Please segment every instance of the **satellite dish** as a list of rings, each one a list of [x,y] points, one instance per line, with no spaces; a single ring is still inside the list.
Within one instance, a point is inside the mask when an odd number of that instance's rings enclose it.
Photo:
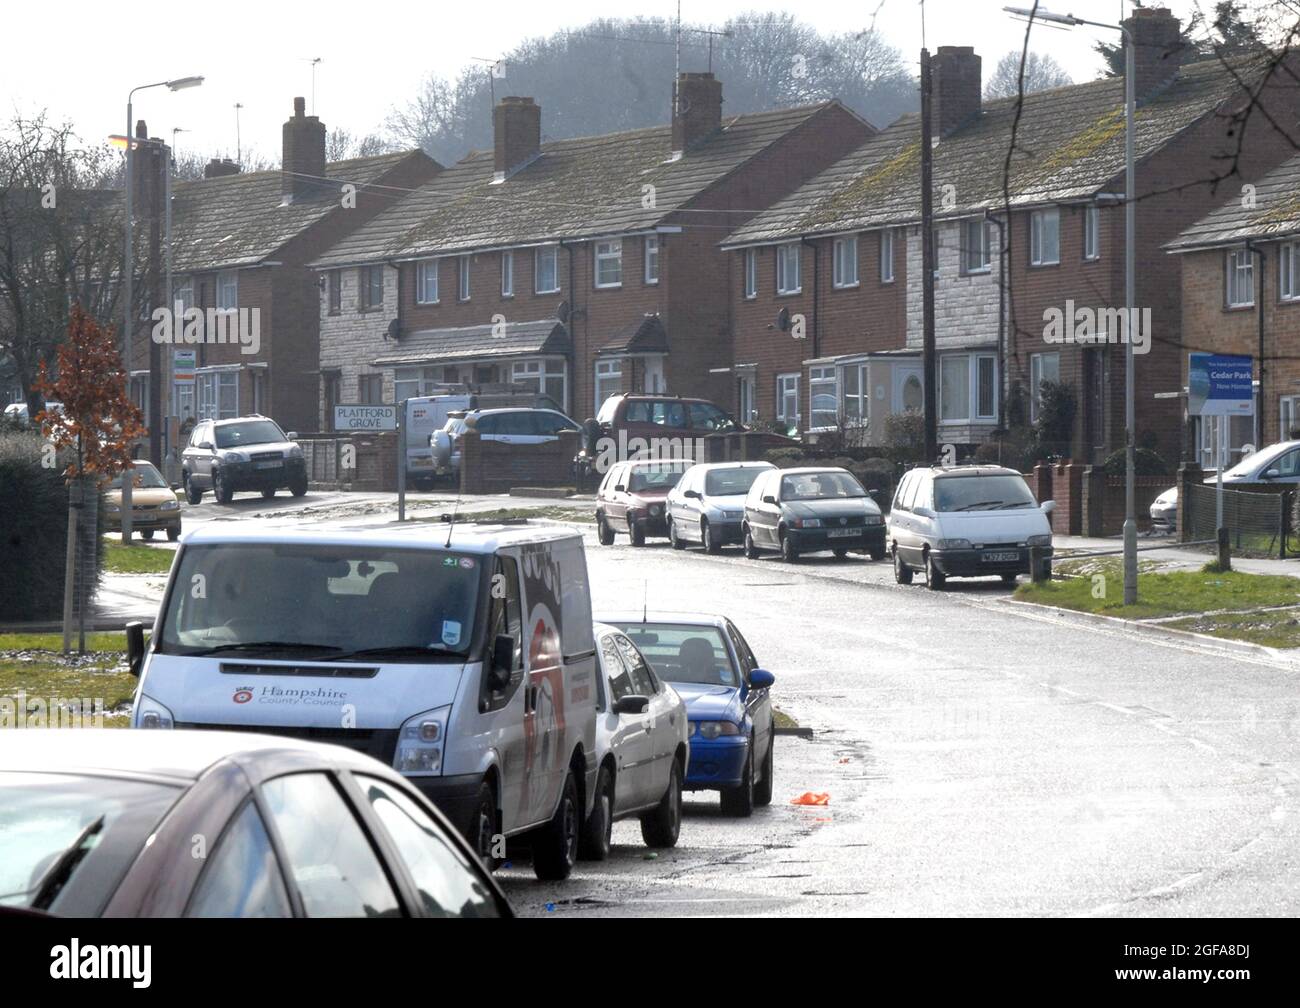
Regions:
[[[784,307],[778,312],[776,325],[779,330],[784,332],[790,330],[791,326],[791,321],[789,309]]]
[[[570,316],[570,308],[568,300],[562,300],[557,307],[555,311],[555,316],[562,322],[567,324]]]
[[[399,342],[402,336],[400,324],[398,320],[394,318],[388,324],[384,337],[395,342]]]

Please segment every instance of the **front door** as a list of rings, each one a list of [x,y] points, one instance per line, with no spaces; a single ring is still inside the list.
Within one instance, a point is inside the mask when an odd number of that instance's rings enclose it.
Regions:
[[[742,376],[737,379],[737,418],[741,424],[750,424],[754,418],[754,380],[752,376]]]
[[[663,357],[656,356],[644,358],[643,392],[650,394],[659,394],[666,391]]]

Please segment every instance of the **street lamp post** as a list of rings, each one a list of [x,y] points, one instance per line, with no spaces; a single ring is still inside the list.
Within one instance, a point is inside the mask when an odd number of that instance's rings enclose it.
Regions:
[[[1134,152],[1136,85],[1135,49],[1131,33],[1125,26],[1092,21],[1069,14],[1062,15],[1039,9],[1004,7],[1004,11],[1030,20],[1041,20],[1069,26],[1090,26],[1120,31],[1125,51],[1125,379],[1125,516],[1123,527],[1123,601],[1126,606],[1136,604],[1138,571],[1135,502],[1135,365],[1133,337],[1137,320],[1136,297],[1135,201],[1135,159]]]
[[[201,76],[190,76],[135,87],[129,92],[126,113],[125,185],[125,245],[123,267],[124,295],[123,358],[127,381],[128,398],[131,392],[133,317],[133,202],[132,152],[135,144],[133,120],[133,98],[136,91],[163,86],[175,91],[201,85],[205,79]],[[132,536],[132,497],[133,473],[129,472],[123,475],[120,506],[121,537],[123,544],[129,544]]]

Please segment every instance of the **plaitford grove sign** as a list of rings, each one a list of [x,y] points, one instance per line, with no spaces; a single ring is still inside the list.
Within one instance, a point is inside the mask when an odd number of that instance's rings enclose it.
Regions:
[[[336,405],[334,409],[334,430],[339,431],[391,431],[397,429],[397,405]]]

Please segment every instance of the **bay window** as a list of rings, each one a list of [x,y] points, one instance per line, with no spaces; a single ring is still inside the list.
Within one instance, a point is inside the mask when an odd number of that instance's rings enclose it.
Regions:
[[[809,369],[810,429],[823,429],[836,427],[838,419],[838,384],[835,366],[813,366]]]
[[[797,426],[800,418],[799,405],[799,374],[783,374],[776,377],[776,407],[777,417],[790,426]]]
[[[865,424],[869,422],[869,402],[868,365],[864,363],[855,363],[843,366],[841,370],[840,397],[840,412],[846,424],[853,425]]]

